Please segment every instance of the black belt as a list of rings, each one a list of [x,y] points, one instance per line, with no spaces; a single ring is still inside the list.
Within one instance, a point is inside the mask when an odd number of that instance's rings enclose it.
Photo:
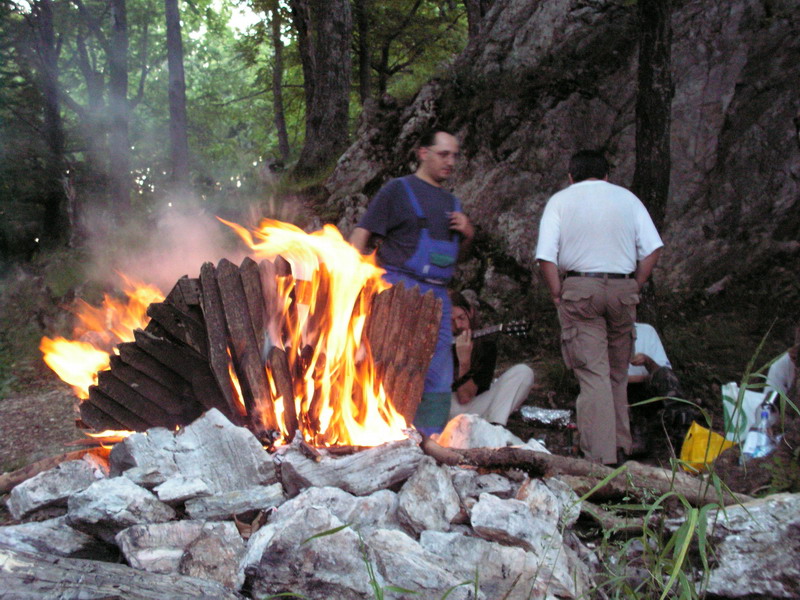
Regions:
[[[629,274],[617,273],[593,272],[586,272],[568,271],[565,277],[589,277],[613,279],[630,279],[634,277],[634,274],[630,273]]]

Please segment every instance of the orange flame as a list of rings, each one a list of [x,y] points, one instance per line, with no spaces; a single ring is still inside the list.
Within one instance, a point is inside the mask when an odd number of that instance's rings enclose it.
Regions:
[[[133,329],[144,327],[148,320],[145,312],[150,303],[163,301],[165,295],[155,287],[133,280],[120,273],[123,282],[122,289],[128,299],[122,301],[105,293],[101,307],[95,307],[82,300],[77,300],[69,310],[75,314],[78,322],[73,332],[73,339],[43,337],[40,346],[46,364],[64,381],[72,385],[77,396],[82,399],[88,398],[90,386],[97,383],[97,372],[109,368],[110,354],[118,343],[133,341]]]
[[[344,240],[336,228],[329,225],[311,235],[290,224],[267,220],[253,233],[238,225],[224,221],[248,243],[257,261],[282,257],[291,264],[292,275],[277,277],[278,304],[275,314],[269,316],[270,343],[286,351],[291,373],[303,375],[294,384],[294,399],[277,397],[276,386],[268,367],[267,374],[276,417],[285,439],[289,435],[283,422],[288,402],[293,402],[300,430],[305,440],[316,445],[354,445],[369,446],[404,438],[406,421],[394,408],[378,379],[369,349],[361,338],[373,296],[390,286],[380,278],[384,271],[376,266],[373,257],[364,257]],[[71,384],[80,398],[87,398],[89,386],[97,383],[97,372],[108,368],[111,354],[117,344],[133,340],[133,331],[147,324],[146,310],[150,303],[162,301],[165,295],[157,288],[133,281],[121,275],[128,300],[120,301],[106,295],[102,306],[96,308],[80,301],[73,311],[79,319],[72,340],[43,338],[40,345],[46,363],[65,381]],[[235,372],[231,369],[232,382],[238,383]],[[241,392],[237,386],[238,401],[243,404]]]
[[[291,372],[303,374],[302,382],[295,387],[295,413],[301,416],[299,426],[307,442],[317,445],[338,445],[347,444],[367,446],[404,438],[405,420],[395,409],[377,378],[369,350],[362,342],[362,334],[372,297],[390,286],[382,278],[383,270],[376,266],[372,257],[365,257],[345,241],[335,227],[327,225],[320,231],[307,234],[295,226],[272,220],[264,220],[259,229],[252,233],[240,226],[226,221],[252,249],[255,260],[283,258],[292,266],[292,275],[279,278],[280,315],[274,316],[269,328],[273,344],[286,350]],[[311,350],[310,356],[303,356],[305,347]],[[286,408],[276,402],[282,414]]]

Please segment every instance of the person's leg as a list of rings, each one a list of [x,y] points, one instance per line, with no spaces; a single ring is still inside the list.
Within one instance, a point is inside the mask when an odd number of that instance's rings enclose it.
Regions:
[[[471,400],[464,404],[459,403],[455,394],[452,393],[450,409],[450,418],[463,414],[472,414],[480,416],[488,420],[487,415],[490,408],[495,399],[496,391],[493,384],[490,389],[482,393],[477,395]]]
[[[609,377],[613,396],[616,437],[616,446],[623,449],[625,453],[630,454],[632,449],[632,441],[627,390],[628,370],[634,346],[636,307],[639,301],[638,286],[634,280],[608,280],[608,289],[606,315],[608,336]]]
[[[527,398],[534,381],[534,374],[532,369],[524,364],[517,364],[508,369],[492,384],[490,389],[487,393],[491,392],[493,397],[485,408],[485,417],[487,421],[506,426],[510,414],[518,410]]]
[[[446,289],[442,286],[428,286],[427,289],[432,290],[435,296],[442,301],[442,315],[440,323],[436,347],[426,375],[423,394],[414,419],[414,426],[428,434],[441,432],[447,423],[451,404],[453,371],[451,316],[451,303]],[[423,284],[421,292],[427,291]]]
[[[614,403],[609,376],[609,369],[605,313],[605,292],[602,280],[590,278],[567,278],[564,282],[559,314],[562,330],[562,349],[567,366],[572,368],[580,384],[580,393],[576,401],[576,418],[580,439],[580,446],[586,459],[605,464],[614,464],[617,460],[615,433],[615,416]]]

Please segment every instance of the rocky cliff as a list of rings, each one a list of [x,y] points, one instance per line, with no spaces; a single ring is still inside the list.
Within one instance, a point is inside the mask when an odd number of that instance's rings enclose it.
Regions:
[[[496,263],[503,263],[513,279],[527,282],[531,273],[539,219],[547,197],[567,184],[566,161],[573,150],[586,147],[605,149],[613,166],[611,181],[630,187],[635,165],[635,109],[637,89],[638,27],[635,3],[609,0],[497,0],[482,24],[482,34],[407,104],[387,98],[366,107],[356,138],[327,182],[328,204],[347,233],[371,196],[388,178],[407,173],[413,166],[413,146],[421,129],[436,123],[459,136],[465,157],[452,184],[479,229],[476,260],[463,275],[479,290]],[[666,246],[655,280],[668,289],[706,287],[729,275],[727,281],[773,280],[799,296],[800,234],[800,15],[793,0],[673,0],[671,178],[662,233]]]

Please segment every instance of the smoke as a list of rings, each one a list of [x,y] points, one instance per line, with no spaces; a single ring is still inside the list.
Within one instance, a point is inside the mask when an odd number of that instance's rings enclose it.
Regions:
[[[96,213],[92,216],[86,230],[92,233],[87,245],[91,252],[94,278],[111,283],[119,283],[118,271],[136,280],[158,286],[164,293],[168,293],[179,278],[185,275],[198,278],[203,262],[218,263],[223,257],[237,264],[250,253],[241,239],[228,227],[194,201],[183,198],[178,201],[167,201],[161,206],[153,210],[146,223],[139,221],[128,222],[121,227],[115,227],[108,215]]]

